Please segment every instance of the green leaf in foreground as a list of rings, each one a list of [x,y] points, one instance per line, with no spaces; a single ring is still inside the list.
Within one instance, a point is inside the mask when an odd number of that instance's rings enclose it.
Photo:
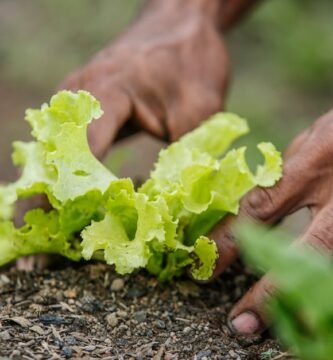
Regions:
[[[13,160],[22,170],[22,175],[16,182],[0,188],[0,244],[2,253],[0,265],[23,255],[40,252],[57,253],[77,260],[82,257],[86,259],[96,258],[113,265],[119,273],[125,274],[140,268],[146,268],[162,280],[168,280],[183,273],[186,267],[190,267],[193,276],[198,279],[207,279],[212,275],[218,254],[215,243],[205,236],[213,226],[227,214],[238,212],[239,202],[243,195],[256,185],[272,186],[281,177],[281,156],[270,143],[263,143],[258,146],[266,161],[258,168],[256,176],[250,172],[245,159],[245,148],[227,151],[234,140],[248,132],[248,126],[245,120],[234,114],[220,113],[213,116],[196,129],[162,151],[150,178],[136,191],[131,179],[119,179],[94,157],[89,148],[86,129],[93,119],[97,119],[102,113],[98,101],[84,90],[77,93],[61,91],[39,109],[26,111],[26,119],[32,127],[33,141],[28,143],[18,142],[14,144]],[[27,214],[23,228],[17,229],[9,220],[17,199],[45,193],[53,210],[47,213],[41,210],[36,210]]]
[[[301,359],[308,360],[329,360],[333,358],[333,344],[332,340],[333,334],[333,308],[332,304],[333,294],[333,267],[331,262],[312,250],[294,246],[291,247],[287,235],[277,232],[267,233],[266,229],[248,225],[241,228],[240,233],[241,244],[243,248],[245,257],[249,263],[263,271],[271,270],[273,280],[280,290],[268,305],[275,329],[278,335],[286,344],[294,349]]]

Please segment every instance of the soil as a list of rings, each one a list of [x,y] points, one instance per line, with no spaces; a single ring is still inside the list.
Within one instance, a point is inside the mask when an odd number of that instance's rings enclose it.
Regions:
[[[256,279],[238,263],[213,283],[199,285],[186,278],[180,279],[170,284],[162,284],[148,274],[142,272],[126,277],[118,277],[111,268],[102,264],[87,264],[79,266],[71,266],[56,270],[47,270],[32,272],[20,272],[13,268],[0,273],[0,359],[134,359],[173,360],[194,359],[198,360],[217,359],[239,359],[281,360],[291,358],[268,333],[259,336],[245,337],[232,335],[227,325],[226,315],[233,304]]]

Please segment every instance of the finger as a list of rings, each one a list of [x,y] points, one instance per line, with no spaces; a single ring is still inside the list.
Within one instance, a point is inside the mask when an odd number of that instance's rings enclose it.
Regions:
[[[333,256],[333,206],[331,204],[321,209],[312,209],[312,212],[315,216],[309,227],[304,235],[295,242],[295,246],[307,246],[311,248],[325,256]]]
[[[213,277],[215,277],[222,273],[228,266],[234,262],[239,253],[234,237],[233,232],[237,224],[245,220],[250,221],[268,224],[274,224],[281,220],[284,216],[288,215],[297,210],[305,205],[306,197],[304,196],[306,184],[305,177],[301,177],[303,172],[301,167],[293,161],[289,161],[285,166],[283,178],[273,187],[269,188],[256,188],[246,195],[241,202],[240,208],[238,216],[229,216],[216,226],[209,235],[216,242],[218,249],[220,255],[217,262]],[[296,188],[294,183],[298,183]]]
[[[102,159],[106,154],[119,131],[131,116],[132,109],[131,108],[131,102],[129,96],[124,92],[116,88],[111,88],[107,89],[102,87],[90,92],[101,102],[102,109],[104,112],[103,116],[99,119],[91,123],[88,128],[88,139],[92,152],[98,159]]]
[[[17,270],[22,271],[32,272],[34,270],[35,266],[35,256],[26,256],[16,260],[16,266]]]
[[[93,71],[88,69],[78,71],[71,75],[61,84],[59,88],[74,91],[83,90],[87,90],[100,101],[103,112],[104,112],[101,118],[91,123],[88,128],[88,139],[92,152],[98,159],[102,159],[109,149],[112,143],[115,139],[119,131],[130,117],[132,111],[130,98],[126,92],[114,82],[104,80],[100,80],[100,77],[94,77],[89,74]]]
[[[238,301],[229,314],[229,321],[231,329],[235,332],[241,334],[253,334],[262,332],[266,327],[266,315],[265,306],[268,300],[276,293],[276,289],[270,279],[270,274],[266,275],[260,280]]]
[[[18,200],[15,208],[14,219],[14,223],[16,227],[20,227],[24,225],[24,217],[27,211],[32,209],[35,208],[41,208],[46,211],[49,211],[51,208],[46,195],[38,194],[40,195],[35,195],[31,197]]]
[[[229,316],[232,328],[237,332],[247,334],[260,332],[265,329],[266,314],[265,311],[265,305],[268,299],[276,293],[276,288],[271,281],[271,275],[268,274],[255,284],[233,308]],[[328,206],[319,211],[304,235],[300,239],[296,240],[292,246],[308,246],[320,253],[326,256],[333,257],[333,206]]]
[[[50,266],[54,260],[51,259],[50,255],[46,254],[39,254],[35,255],[31,255],[22,257],[16,260],[16,266],[17,270],[30,272],[37,269],[37,270],[41,270],[45,269]],[[56,260],[59,262],[59,259]]]

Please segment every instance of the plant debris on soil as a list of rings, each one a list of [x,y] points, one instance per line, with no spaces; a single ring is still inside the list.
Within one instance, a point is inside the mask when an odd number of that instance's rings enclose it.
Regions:
[[[32,272],[21,272],[13,268],[0,273],[0,359],[134,359],[173,360],[194,359],[198,360],[213,359],[239,359],[281,360],[291,358],[269,334],[248,337],[236,336],[231,333],[227,325],[226,316],[232,305],[256,279],[238,263],[212,283],[199,285],[186,278],[180,279],[168,284],[162,284],[150,275],[141,272],[127,277],[119,277],[112,268],[103,264],[88,264],[68,267],[58,270],[47,270]]]

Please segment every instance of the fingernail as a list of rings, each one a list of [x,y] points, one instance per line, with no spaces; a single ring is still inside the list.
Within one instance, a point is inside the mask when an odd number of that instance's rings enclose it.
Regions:
[[[231,321],[231,324],[234,331],[241,334],[254,334],[258,331],[260,326],[260,322],[256,315],[254,313],[250,312],[244,312],[239,315]]]

